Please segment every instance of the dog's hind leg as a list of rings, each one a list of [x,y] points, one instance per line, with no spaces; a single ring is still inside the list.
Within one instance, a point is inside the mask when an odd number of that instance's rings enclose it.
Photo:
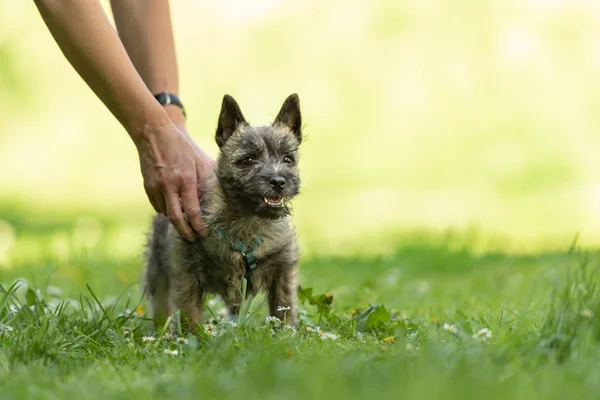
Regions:
[[[172,310],[172,305],[170,293],[170,282],[168,274],[160,267],[148,265],[146,277],[147,282],[146,287],[146,292],[150,301],[154,321],[156,330],[162,328],[167,320],[171,316]]]
[[[150,302],[152,310],[152,314],[156,329],[162,328],[167,320],[172,315],[172,302],[170,290],[170,278],[168,273],[167,258],[167,243],[166,239],[169,221],[164,217],[159,215],[154,218],[152,231],[149,238],[147,248],[147,264],[145,280],[145,292]]]

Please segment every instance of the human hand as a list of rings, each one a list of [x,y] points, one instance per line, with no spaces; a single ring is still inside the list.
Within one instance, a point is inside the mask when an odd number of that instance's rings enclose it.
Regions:
[[[199,196],[203,193],[210,170],[214,162],[203,152],[197,146],[186,132],[180,129],[169,119],[151,128],[147,127],[144,132],[136,141],[146,194],[155,210],[167,216],[178,232],[180,236],[190,241],[194,241],[196,237],[194,231],[203,235],[207,234],[199,203]]]

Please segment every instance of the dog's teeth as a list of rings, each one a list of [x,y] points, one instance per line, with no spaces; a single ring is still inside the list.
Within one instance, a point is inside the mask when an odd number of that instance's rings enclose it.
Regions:
[[[278,199],[274,199],[266,198],[265,196],[264,201],[265,203],[269,205],[276,206],[282,205],[283,204],[283,200],[282,198]]]

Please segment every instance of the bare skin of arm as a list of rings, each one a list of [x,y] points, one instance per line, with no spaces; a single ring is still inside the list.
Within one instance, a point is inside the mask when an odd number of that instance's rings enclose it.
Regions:
[[[179,95],[179,83],[177,61],[172,28],[169,0],[111,0],[111,6],[120,38],[133,64],[148,88],[152,93],[167,92]],[[202,195],[204,182],[203,178],[214,163],[212,159],[201,150],[197,146],[190,137],[185,124],[185,119],[182,111],[178,106],[166,104],[165,108],[170,118],[175,124],[190,140],[190,144],[195,147],[199,159],[196,164],[198,168],[198,194]],[[194,204],[193,198],[186,201],[182,199],[185,214],[193,221],[193,216],[198,212],[194,209],[185,209],[185,204]]]
[[[212,162],[177,125],[185,127],[177,118],[176,110],[166,110],[154,99],[150,90],[134,66],[117,34],[101,6],[97,0],[34,0],[46,24],[66,58],[89,86],[128,132],[138,151],[145,189],[149,199],[156,211],[167,215],[181,236],[191,241],[195,240],[194,230],[205,233],[198,198],[198,182],[203,182],[205,174]],[[178,85],[176,71],[173,78],[164,78],[166,83]],[[173,66],[166,66],[163,71],[169,73],[176,66],[173,49]],[[184,210],[190,222],[183,215]]]

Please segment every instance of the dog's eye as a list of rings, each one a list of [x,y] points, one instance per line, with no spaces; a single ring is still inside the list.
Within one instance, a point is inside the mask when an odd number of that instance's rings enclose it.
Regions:
[[[292,164],[294,161],[294,159],[290,156],[285,156],[283,160],[284,162],[288,164]]]
[[[246,156],[242,161],[243,164],[247,165],[251,165],[253,164],[255,160],[254,157],[250,156]]]

